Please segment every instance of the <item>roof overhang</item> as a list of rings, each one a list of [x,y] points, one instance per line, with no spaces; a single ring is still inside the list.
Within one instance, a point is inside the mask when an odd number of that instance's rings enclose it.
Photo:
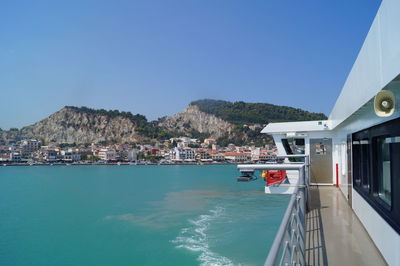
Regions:
[[[328,120],[321,120],[317,121],[311,121],[293,122],[271,123],[266,126],[261,132],[262,133],[273,134],[278,134],[297,133],[302,132],[321,131],[325,131],[330,130],[330,121]]]

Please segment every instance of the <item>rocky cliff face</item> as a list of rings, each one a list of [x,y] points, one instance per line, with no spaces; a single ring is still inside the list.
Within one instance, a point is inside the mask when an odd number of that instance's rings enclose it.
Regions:
[[[3,130],[1,131],[0,132],[0,143],[3,140],[19,140],[21,139],[20,132],[18,131],[11,131]]]
[[[217,138],[228,135],[231,135],[234,125],[213,115],[200,111],[199,107],[195,105],[190,105],[183,111],[173,116],[165,117],[158,120],[157,125],[166,130],[189,134],[194,130],[200,133],[204,133],[209,134],[212,138]]]
[[[106,111],[102,113],[97,110],[86,108],[85,109],[74,107],[64,107],[63,109],[32,125],[25,127],[18,131],[6,131],[0,132],[0,139],[9,139],[38,138],[46,142],[69,143],[97,143],[102,141],[128,142],[134,142],[150,138],[144,135],[143,124],[136,125],[135,120],[120,114],[112,114],[112,111]],[[152,129],[158,128],[167,132],[179,133],[183,135],[192,136],[199,133],[218,139],[223,136],[231,136],[234,125],[215,116],[201,111],[197,106],[191,105],[182,112],[173,116],[165,117],[151,123],[143,122],[147,125],[153,125]]]
[[[102,141],[130,142],[139,140],[141,138],[135,131],[135,124],[128,118],[121,116],[109,117],[111,116],[83,112],[79,112],[73,108],[66,107],[51,115],[47,118],[30,126],[22,128],[19,133],[21,137],[25,138],[30,137],[41,138],[48,142],[52,141],[60,143],[96,143]]]
[[[261,145],[272,142],[271,137],[260,133],[260,126],[268,121],[292,121],[318,119],[327,118],[322,114],[317,114],[293,108],[257,103],[231,102],[211,100],[199,100],[191,104],[183,111],[173,116],[165,117],[153,122],[148,122],[145,116],[138,114],[134,115],[129,112],[121,112],[117,110],[92,109],[85,107],[76,107],[68,106],[53,114],[47,118],[30,126],[25,127],[20,130],[0,131],[0,143],[4,140],[19,140],[25,138],[39,138],[46,142],[69,143],[79,143],[117,142],[121,143],[128,142],[137,142],[153,140],[164,140],[176,136],[184,135],[201,139],[207,137],[214,137],[221,146],[231,143],[238,145],[250,144]],[[252,128],[248,125],[254,124]]]

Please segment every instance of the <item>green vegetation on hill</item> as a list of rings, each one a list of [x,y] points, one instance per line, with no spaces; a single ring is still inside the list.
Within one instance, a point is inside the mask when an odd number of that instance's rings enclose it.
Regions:
[[[264,124],[272,122],[300,121],[321,120],[327,119],[326,115],[319,113],[313,113],[301,109],[264,103],[228,102],[229,101],[205,99],[191,102],[191,105],[195,105],[199,107],[200,110],[206,113],[212,114],[220,118],[236,125],[253,124]]]
[[[238,146],[247,145],[263,146],[266,144],[272,144],[273,142],[271,136],[266,134],[261,134],[261,128],[255,129],[254,130],[247,127],[236,125],[233,129],[233,134],[229,135],[227,134],[217,139],[218,145],[224,147],[231,143]]]
[[[324,120],[328,118],[322,113],[313,113],[301,109],[264,103],[231,102],[220,100],[203,99],[203,100],[192,101],[191,105],[198,106],[201,111],[214,115],[235,125],[233,132],[233,134],[220,137],[217,141],[219,145],[224,146],[230,143],[237,145],[241,145],[250,144],[258,146],[264,145],[268,143],[272,143],[271,137],[265,134],[260,133],[261,129],[251,129],[243,125],[259,124],[261,125],[273,122],[299,121]]]
[[[97,115],[103,115],[108,117],[113,118],[120,116],[129,119],[133,122],[138,126],[144,126],[148,123],[147,119],[144,115],[138,114],[134,115],[130,112],[127,112],[116,110],[94,109],[83,106],[84,107],[65,106],[65,108],[71,109],[75,111],[76,112],[92,114]]]

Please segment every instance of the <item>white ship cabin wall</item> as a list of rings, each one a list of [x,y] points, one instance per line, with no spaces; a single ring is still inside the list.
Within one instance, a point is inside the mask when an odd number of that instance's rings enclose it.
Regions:
[[[400,0],[383,0],[368,34],[341,92],[327,121],[328,129],[318,131],[314,128],[309,129],[310,122],[303,122],[303,128],[299,128],[299,123],[271,123],[262,132],[272,134],[277,145],[279,154],[284,155],[286,152],[282,143],[282,139],[290,137],[298,137],[302,135],[305,139],[305,153],[310,155],[310,139],[323,136],[332,138],[332,184],[336,183],[336,163],[339,168],[339,187],[386,261],[390,265],[400,265],[400,91]],[[392,91],[396,99],[395,113],[388,117],[380,117],[375,114],[374,107],[374,96],[383,89]],[[385,188],[384,192],[380,191]]]
[[[266,128],[262,130],[262,133],[272,134],[275,144],[277,147],[278,152],[278,156],[283,156],[293,154],[304,154],[309,156],[311,148],[310,140],[321,139],[332,139],[332,133],[329,129],[330,122],[325,120],[318,121],[307,121],[301,122],[279,123],[273,123],[269,124]],[[332,185],[334,182],[333,176],[331,179],[326,182],[320,185]],[[332,172],[335,170],[335,166],[332,164],[331,168]],[[300,149],[296,152],[293,147],[299,147]],[[293,145],[289,148],[285,142]],[[301,143],[300,145],[296,145],[296,143]],[[305,145],[301,145],[303,141]],[[301,149],[304,152],[300,152]],[[290,161],[287,158],[286,161]]]

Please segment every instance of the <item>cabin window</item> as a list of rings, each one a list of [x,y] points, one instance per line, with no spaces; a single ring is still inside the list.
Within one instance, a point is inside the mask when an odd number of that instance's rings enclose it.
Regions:
[[[282,143],[287,155],[292,155],[293,153],[293,152],[289,143],[288,139],[282,139]]]
[[[287,138],[283,139],[282,138],[282,143],[287,154],[290,155],[298,155],[305,154],[305,139],[303,138]],[[289,160],[292,162],[304,162],[304,158],[290,158]]]
[[[318,143],[320,144],[316,144],[315,147],[315,154],[318,155],[325,155],[326,153],[326,148],[324,144],[322,143]]]
[[[377,161],[375,165],[376,169],[377,177],[377,194],[379,198],[383,200],[386,204],[391,205],[391,167],[390,144],[390,138],[382,137],[377,137],[375,145],[376,145],[376,153]]]
[[[305,154],[305,140],[303,139],[294,139],[293,142],[293,147],[292,145],[294,153],[295,154]]]
[[[395,188],[400,188],[400,118],[398,118],[352,134],[352,152],[353,180],[353,188],[387,223],[391,225],[394,230],[400,233],[400,191]]]
[[[361,175],[362,187],[367,190],[371,189],[370,188],[370,170],[369,172],[370,166],[370,156],[369,147],[370,147],[368,139],[362,139],[364,140],[360,140],[360,150],[361,170]]]
[[[360,158],[361,150],[360,143],[358,140],[352,142],[352,148],[353,156],[352,154],[353,162],[353,171],[354,185],[359,186],[361,186],[361,172],[360,168],[361,164]]]
[[[370,147],[369,140],[364,137],[361,139],[353,141],[353,164],[354,180],[354,184],[359,187],[368,191],[370,190]]]
[[[286,138],[281,140],[287,154],[305,154],[305,141],[304,139],[296,138],[290,138],[286,139]]]

